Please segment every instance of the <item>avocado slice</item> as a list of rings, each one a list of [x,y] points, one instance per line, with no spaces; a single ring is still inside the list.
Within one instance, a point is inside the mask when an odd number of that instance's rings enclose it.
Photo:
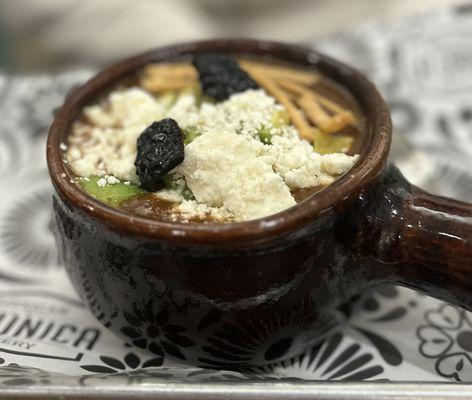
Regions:
[[[314,144],[313,146],[315,151],[320,154],[341,153],[348,152],[354,140],[353,136],[343,135],[339,135],[329,134],[319,131],[315,131]]]
[[[77,181],[80,187],[88,194],[94,198],[108,205],[115,207],[119,206],[123,202],[133,197],[147,193],[144,189],[137,185],[132,183],[126,186],[123,182],[112,184],[108,184],[103,187],[99,186],[97,182],[102,177],[93,175],[87,178],[89,179],[79,178]]]

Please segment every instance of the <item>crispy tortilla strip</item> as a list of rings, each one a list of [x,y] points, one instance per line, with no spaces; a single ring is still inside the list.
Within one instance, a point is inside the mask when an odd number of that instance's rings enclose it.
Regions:
[[[332,124],[331,128],[327,128],[327,131],[331,132],[335,132],[340,130],[346,126],[350,125],[352,126],[357,124],[358,120],[353,112],[341,106],[335,102],[313,91],[313,97],[326,109],[333,113],[331,122]]]
[[[140,81],[140,86],[152,93],[157,93],[167,91],[172,91],[174,90],[179,91],[184,89],[189,88],[194,86],[196,82],[194,80],[184,79],[176,79],[171,77],[163,76],[156,79],[155,78],[149,79],[144,79]]]
[[[298,98],[298,103],[303,110],[308,119],[326,133],[334,133],[338,132],[347,126],[352,124],[356,121],[350,111],[343,110],[334,115],[329,115],[323,108],[318,100],[311,95],[305,95]]]
[[[145,89],[153,93],[157,93],[170,90],[180,90],[195,86],[198,82],[198,74],[194,67],[190,64],[174,64],[151,64],[145,67],[139,84]]]
[[[237,60],[240,67],[250,74],[253,73],[257,74],[261,73],[275,79],[280,79],[289,80],[307,85],[312,85],[320,80],[320,75],[315,72],[302,71],[282,66],[277,66],[245,60]]]
[[[313,91],[312,94],[327,110],[334,114],[350,114],[349,116],[345,116],[349,118],[352,120],[351,124],[357,123],[357,119],[353,113],[348,109],[342,106],[330,99],[317,93],[318,92]]]
[[[357,121],[352,112],[345,110],[331,117],[330,125],[325,127],[327,133],[335,133],[340,131],[346,127],[350,125],[354,125]]]
[[[186,63],[175,63],[171,64],[163,63],[161,64],[150,64],[144,67],[143,72],[143,76],[148,77],[152,77],[161,75],[165,75],[172,76],[178,78],[191,78],[198,79],[198,74],[194,66],[190,64]]]
[[[285,81],[287,80],[282,80],[277,83],[282,87],[293,93],[295,95],[303,96],[306,95],[310,95],[314,97],[327,110],[333,114],[338,113],[348,112],[352,114],[349,110],[330,99],[318,93],[314,90],[307,88],[295,82]],[[353,114],[352,116],[353,121],[357,121]]]
[[[298,96],[305,96],[310,95],[314,92],[312,90],[300,84],[299,83],[284,79],[284,80],[277,81],[279,85],[292,94]]]
[[[344,108],[333,101],[319,94],[314,91],[296,83],[284,80],[277,83],[282,87],[289,91],[294,95],[298,96],[297,101],[311,122],[318,126],[322,131],[329,133],[335,133],[347,126],[355,124],[357,120],[351,111]],[[335,115],[328,114],[325,110],[329,111]]]
[[[308,119],[315,125],[319,127],[323,131],[327,132],[327,128],[331,126],[331,117],[323,108],[320,104],[314,97],[309,94],[305,94],[297,98],[297,102],[303,110]]]
[[[343,107],[337,103],[331,100],[326,97],[319,94],[315,92],[313,92],[313,97],[314,97],[329,111],[333,113],[339,113],[344,111],[348,111]]]
[[[264,88],[267,92],[278,100],[286,109],[292,122],[297,129],[301,137],[311,142],[314,140],[313,128],[309,124],[302,112],[296,107],[288,95],[280,88],[277,85],[274,81],[266,76],[261,76],[263,75],[258,73],[253,75],[254,78],[259,85]]]

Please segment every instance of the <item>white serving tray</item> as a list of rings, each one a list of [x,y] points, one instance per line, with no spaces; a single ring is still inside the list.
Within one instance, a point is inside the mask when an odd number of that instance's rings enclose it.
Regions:
[[[149,354],[113,335],[96,322],[74,293],[60,264],[50,229],[51,188],[44,160],[46,132],[54,111],[70,87],[91,76],[88,70],[50,76],[13,77],[0,75],[0,307],[0,398],[70,396],[93,398],[207,398],[295,398],[352,399],[370,397],[378,399],[410,397],[435,399],[472,395],[472,386],[457,382],[472,382],[472,315],[441,302],[403,288],[386,287],[357,299],[341,309],[350,316],[347,323],[320,345],[287,362],[241,372],[205,370],[179,364],[167,357]],[[472,99],[457,83],[455,93],[445,93],[435,77],[437,93],[418,94],[418,88],[402,86],[403,78],[408,77],[416,59],[402,47],[402,39],[408,27],[431,23],[437,25],[455,22],[456,30],[472,29],[470,14],[449,11],[399,23],[390,30],[380,26],[371,25],[352,34],[322,41],[320,46],[346,58],[355,46],[364,60],[374,60],[365,67],[391,101],[396,129],[395,157],[409,179],[436,192],[472,200],[471,148]],[[404,54],[394,71],[387,56]],[[458,52],[465,46],[462,36],[458,42]],[[472,75],[472,70],[461,70],[462,76]]]

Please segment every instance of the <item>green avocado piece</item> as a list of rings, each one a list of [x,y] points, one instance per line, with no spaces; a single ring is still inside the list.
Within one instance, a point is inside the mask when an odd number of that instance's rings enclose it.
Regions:
[[[271,134],[268,128],[264,126],[262,126],[259,131],[258,134],[259,139],[262,143],[267,144],[271,144],[272,135]]]
[[[201,132],[195,127],[190,127],[184,130],[184,132],[185,137],[184,138],[184,144],[186,145],[190,143],[199,136],[201,135]]]
[[[290,124],[290,118],[288,112],[284,109],[280,110],[277,110],[272,116],[271,121],[274,127],[276,128],[280,128],[286,126]]]
[[[182,178],[177,178],[170,174],[166,174],[163,179],[166,189],[173,190],[179,192],[185,200],[195,200],[195,197],[191,191],[186,184],[185,180]]]
[[[115,207],[119,206],[123,202],[133,197],[147,193],[146,191],[139,186],[131,183],[127,186],[122,182],[114,184],[108,184],[104,187],[100,187],[97,182],[102,177],[93,175],[87,178],[89,179],[79,178],[78,183],[85,192],[94,198],[108,205]]]
[[[180,187],[176,179],[170,174],[166,174],[163,178],[164,184],[166,189],[170,190],[179,191]]]
[[[319,131],[315,132],[314,143],[313,147],[316,152],[320,154],[340,153],[344,153],[348,151],[352,145],[354,138],[350,136],[344,135],[339,135],[329,134]]]

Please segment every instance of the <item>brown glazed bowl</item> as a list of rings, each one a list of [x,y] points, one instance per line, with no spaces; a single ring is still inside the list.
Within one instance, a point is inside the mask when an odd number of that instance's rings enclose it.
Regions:
[[[267,364],[297,355],[309,345],[323,338],[339,321],[336,305],[353,295],[384,283],[404,285],[470,309],[472,305],[472,209],[471,205],[430,195],[408,183],[395,167],[386,165],[391,137],[391,123],[387,107],[372,83],[353,69],[310,49],[279,43],[242,40],[214,40],[161,48],[126,60],[107,69],[73,92],[56,115],[48,137],[47,156],[50,174],[56,192],[53,199],[57,241],[66,268],[78,292],[100,322],[135,345],[155,353],[184,360],[195,365],[218,368],[237,368]],[[66,141],[71,124],[85,106],[148,63],[188,58],[194,53],[206,51],[258,55],[314,68],[347,88],[356,99],[367,120],[366,131],[359,160],[352,169],[324,191],[281,213],[249,222],[222,224],[199,224],[167,223],[133,216],[107,206],[88,196],[75,185],[63,159],[60,143]]]

